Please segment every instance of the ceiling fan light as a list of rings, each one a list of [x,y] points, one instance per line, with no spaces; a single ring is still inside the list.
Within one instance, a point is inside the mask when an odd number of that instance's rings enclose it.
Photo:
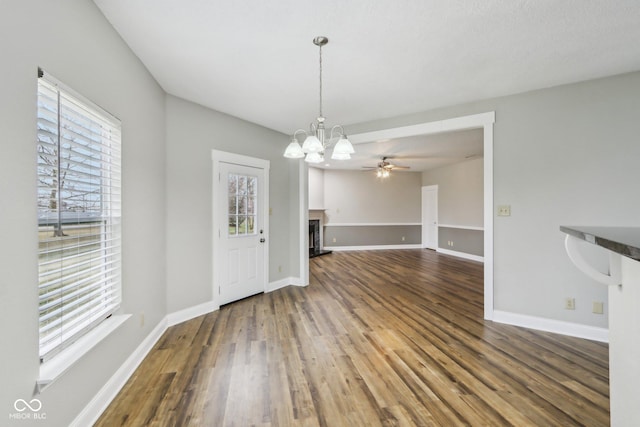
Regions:
[[[338,160],[347,160],[351,159],[351,155],[348,153],[341,153],[337,152],[334,150],[332,154],[331,159]]]
[[[305,160],[306,162],[311,163],[320,163],[324,161],[324,156],[318,152],[311,152],[306,155]]]
[[[351,154],[355,153],[353,146],[350,141],[343,134],[337,142],[334,148],[334,153],[345,154]]]
[[[303,152],[308,153],[318,153],[323,152],[324,148],[322,144],[318,138],[314,135],[308,135],[303,144],[302,147]]]
[[[305,155],[299,143],[294,139],[293,139],[289,145],[287,147],[284,153],[284,157],[289,158],[303,158]]]

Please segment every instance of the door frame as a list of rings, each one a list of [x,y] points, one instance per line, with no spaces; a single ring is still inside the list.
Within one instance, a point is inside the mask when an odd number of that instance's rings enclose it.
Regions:
[[[216,150],[211,150],[212,168],[212,231],[212,285],[211,290],[214,304],[219,308],[220,302],[218,288],[220,281],[220,270],[217,265],[220,254],[220,250],[221,227],[226,226],[226,218],[222,218],[217,208],[216,191],[220,176],[220,163],[228,163],[257,168],[262,170],[262,175],[264,190],[264,197],[262,206],[259,206],[259,212],[263,219],[264,238],[267,240],[264,246],[264,268],[263,273],[265,278],[264,291],[266,292],[269,282],[269,181],[270,161],[238,154]]]
[[[422,213],[421,217],[422,223],[422,249],[426,248],[437,250],[439,245],[438,238],[438,225],[439,221],[438,208],[438,185],[430,185],[426,186],[421,186],[421,205]],[[429,248],[427,245],[426,233],[425,212],[425,192],[431,192],[435,190],[436,200],[435,198],[436,210],[436,216],[435,239],[435,248]]]
[[[350,134],[349,139],[354,144],[410,136],[434,134],[459,130],[476,129],[483,129],[484,161],[483,159],[484,203],[483,211],[484,217],[484,319],[493,320],[494,316],[494,236],[493,211],[494,207],[493,172],[493,158],[495,111],[488,112],[422,123],[406,126],[385,129],[357,134]],[[303,195],[300,206],[302,210],[308,194],[308,188],[301,183],[307,183],[307,178],[302,173],[307,170],[301,167],[299,175],[299,181],[302,186],[301,191]],[[301,223],[299,249],[302,254],[309,249],[305,247],[304,230]],[[301,263],[302,277],[308,277],[308,265]]]

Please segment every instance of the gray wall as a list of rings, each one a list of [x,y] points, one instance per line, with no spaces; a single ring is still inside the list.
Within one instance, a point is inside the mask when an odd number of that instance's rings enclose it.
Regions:
[[[587,278],[572,265],[564,252],[563,235],[558,229],[560,224],[638,225],[640,214],[640,199],[637,195],[640,123],[640,72],[623,75],[478,102],[432,111],[349,126],[347,131],[351,134],[433,121],[490,111],[496,111],[494,143],[494,309],[522,314],[603,327],[607,325],[606,316],[591,314],[592,301],[607,301],[606,289]],[[511,217],[495,217],[495,205],[511,204]],[[576,310],[563,310],[564,297],[576,297]]]
[[[394,173],[387,179],[377,179],[374,173],[367,173],[358,171],[336,170],[324,170],[324,202],[326,211],[327,225],[341,223],[421,223],[421,174],[414,172],[400,172]]]
[[[422,186],[438,185],[438,223],[450,225],[483,227],[484,190],[483,183],[483,157],[440,168],[425,171],[422,175]]]
[[[270,160],[270,202],[271,214],[269,218],[270,282],[298,274],[299,267],[297,262],[292,266],[289,254],[290,233],[296,233],[297,224],[291,222],[289,203],[298,204],[298,197],[290,198],[289,180],[297,180],[297,176],[290,177],[290,160],[281,156],[288,140],[285,135],[169,95],[165,98],[167,121],[166,127],[167,197],[167,297],[168,311],[172,312],[210,301],[212,297],[212,169],[211,150],[215,149]]]
[[[423,186],[432,185],[438,185],[438,221],[440,225],[438,229],[438,246],[445,249],[480,256],[484,255],[484,231],[445,227],[441,225],[452,225],[464,227],[483,227],[484,186],[483,181],[483,158],[478,158],[439,168],[426,171],[422,173],[422,182]]]
[[[438,247],[449,250],[484,257],[484,231],[480,230],[474,230],[439,226],[438,229]]]
[[[317,168],[309,167],[308,172],[308,177],[309,181],[308,184],[309,192],[308,190],[309,210],[317,209],[316,210],[324,209],[324,170]]]
[[[0,53],[3,90],[0,99],[0,123],[3,165],[0,169],[0,304],[0,326],[2,345],[0,356],[0,425],[11,425],[7,414],[15,412],[12,405],[18,398],[32,399],[39,370],[38,354],[36,172],[36,76],[38,66],[122,120],[123,214],[123,311],[134,316],[93,349],[38,397],[42,402],[42,413],[46,413],[46,421],[25,422],[15,421],[19,425],[67,426],[166,314],[165,283],[165,218],[164,93],[91,1],[79,0],[24,0],[0,2]],[[139,318],[142,312],[145,318],[144,326]]]
[[[383,179],[376,178],[375,174],[358,171],[334,170],[324,170],[324,179],[323,183],[325,215],[324,240],[324,247],[420,244],[422,228],[418,225],[407,225],[421,223],[421,174],[416,172],[393,172],[390,177]]]
[[[324,246],[337,248],[343,246],[368,246],[391,245],[419,245],[421,242],[421,225],[379,225],[375,226],[324,226]]]

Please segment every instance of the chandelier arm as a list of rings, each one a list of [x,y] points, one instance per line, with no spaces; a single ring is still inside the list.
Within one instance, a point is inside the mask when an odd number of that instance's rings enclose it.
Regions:
[[[307,135],[308,135],[306,131],[302,129],[299,129],[295,131],[292,138],[297,140],[297,136],[300,132],[301,133],[305,134],[305,139]]]
[[[339,124],[336,124],[331,128],[330,137],[332,140],[334,137],[334,130],[337,128],[341,129],[340,130],[339,136],[344,136],[346,139],[346,134],[345,134],[343,126]]]

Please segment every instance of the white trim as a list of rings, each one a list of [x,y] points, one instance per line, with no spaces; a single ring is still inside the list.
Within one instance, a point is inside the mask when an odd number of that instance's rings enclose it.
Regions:
[[[222,162],[235,164],[237,165],[254,167],[269,170],[270,166],[270,161],[258,158],[227,152],[216,150],[211,150],[211,159],[214,161],[218,161]]]
[[[299,286],[306,286],[310,284],[309,261],[309,238],[308,229],[309,225],[308,192],[308,177],[309,173],[307,163],[299,160],[298,173],[299,186],[298,191],[298,196],[300,200],[299,213],[300,222],[299,227],[300,236],[299,243],[300,280],[302,284]]]
[[[269,283],[266,292],[272,292],[279,289],[289,286],[302,286],[300,278],[294,277],[289,277],[282,279]]]
[[[219,252],[220,230],[226,226],[226,219],[220,218],[219,210],[216,201],[216,190],[220,177],[220,163],[225,163],[253,167],[262,170],[263,185],[265,189],[262,193],[264,197],[261,210],[263,236],[269,243],[269,187],[270,161],[263,159],[246,156],[233,153],[216,150],[211,150],[212,168],[212,232],[212,277],[213,279],[211,285],[214,305],[220,305],[219,285],[221,281],[219,277],[222,269],[216,267],[220,254]],[[263,272],[265,280],[263,291],[265,291],[268,285],[269,273],[269,244],[264,245],[264,263]]]
[[[494,230],[493,224],[494,218],[493,213],[494,199],[493,176],[494,172],[493,167],[493,160],[494,138],[493,125],[495,121],[495,111],[487,114],[482,122],[483,132],[483,175],[484,207],[483,211],[484,223],[484,256],[485,260],[484,271],[484,318],[488,320],[492,320],[494,311]]]
[[[171,313],[166,316],[167,322],[167,326],[170,327],[178,324],[192,319],[199,316],[207,314],[214,311],[219,310],[219,305],[213,301],[208,302],[204,303]]]
[[[131,314],[115,315],[105,320],[97,326],[91,331],[63,350],[53,358],[41,364],[40,367],[39,377],[36,382],[37,389],[37,393],[40,393],[66,372],[69,368],[93,348],[123,324],[127,320],[131,317]]]
[[[165,317],[156,326],[98,392],[69,425],[72,427],[81,427],[93,425],[126,383],[133,373],[156,343],[167,329],[167,317]]]
[[[436,252],[457,257],[484,263],[485,262],[485,258],[481,256],[466,253],[442,248],[438,248],[437,247]]]
[[[380,250],[403,249],[421,249],[421,244],[407,244],[405,245],[382,245],[360,246],[343,246],[325,247],[324,250],[341,251],[347,251],[370,250]]]
[[[471,230],[484,231],[484,227],[473,226],[459,225],[438,224],[438,227],[445,228],[463,229],[467,230]]]
[[[323,226],[329,227],[333,226],[334,227],[358,226],[418,226],[423,225],[419,222],[417,223],[327,223]]]
[[[602,342],[609,342],[609,330],[605,328],[597,327],[550,319],[497,310],[495,309],[493,321],[500,323],[559,334],[592,340]]]
[[[292,286],[305,287],[309,285],[308,280],[306,283],[299,277],[293,277],[293,276],[288,278],[290,286],[291,285]]]
[[[368,132],[359,134],[349,135],[349,139],[353,144],[364,143],[385,139],[392,139],[404,137],[428,134],[435,134],[453,131],[483,127],[484,125],[494,123],[495,119],[495,112],[487,112],[478,114],[413,125]]]

